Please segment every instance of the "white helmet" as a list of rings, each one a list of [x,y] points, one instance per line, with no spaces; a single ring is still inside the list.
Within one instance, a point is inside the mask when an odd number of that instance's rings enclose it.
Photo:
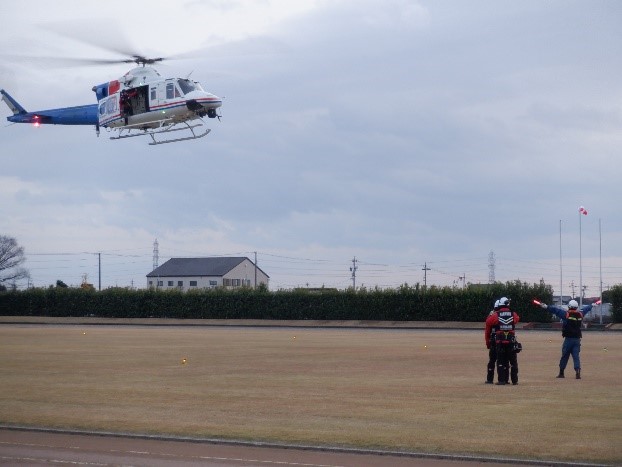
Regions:
[[[575,300],[570,300],[568,303],[568,308],[571,309],[578,309],[579,305],[577,301]]]
[[[506,306],[507,308],[510,304],[510,299],[509,299],[506,297],[501,297],[498,302],[500,308],[501,307]]]
[[[499,300],[496,300],[494,304],[494,308],[495,310],[499,308],[500,302]]]

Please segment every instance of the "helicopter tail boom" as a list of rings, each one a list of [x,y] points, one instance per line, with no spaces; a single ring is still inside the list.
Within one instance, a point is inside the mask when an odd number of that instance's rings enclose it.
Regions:
[[[13,115],[7,117],[8,121],[14,123],[30,123],[36,126],[43,124],[72,125],[89,125],[98,126],[98,118],[97,116],[98,108],[97,104],[90,104],[86,105],[28,112],[4,90],[0,90],[2,98],[13,113]]]
[[[13,113],[14,115],[25,114],[28,112],[4,90],[2,88],[0,92],[2,96],[2,99],[7,105]]]

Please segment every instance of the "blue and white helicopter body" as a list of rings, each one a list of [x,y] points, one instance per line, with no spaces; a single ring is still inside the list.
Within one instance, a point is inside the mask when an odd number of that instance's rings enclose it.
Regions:
[[[36,126],[43,124],[74,125],[94,125],[99,135],[100,127],[119,133],[110,139],[149,135],[152,140],[151,145],[199,138],[208,135],[210,129],[198,134],[193,130],[202,124],[202,117],[219,118],[218,109],[222,104],[222,99],[202,89],[200,83],[186,78],[164,78],[153,68],[145,65],[144,59],[138,57],[136,62],[144,65],[133,69],[117,80],[97,85],[92,88],[97,98],[97,104],[61,108],[32,112],[28,112],[4,90],[0,90],[3,99],[13,113],[7,120],[13,123],[30,123]],[[181,138],[167,139],[169,133],[175,131],[189,131],[189,135]]]

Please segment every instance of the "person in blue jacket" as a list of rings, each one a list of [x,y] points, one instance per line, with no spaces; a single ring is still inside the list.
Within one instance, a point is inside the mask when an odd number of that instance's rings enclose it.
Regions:
[[[580,348],[581,348],[582,330],[583,319],[584,315],[590,312],[592,308],[592,304],[584,305],[579,311],[579,306],[576,300],[570,300],[567,310],[563,308],[542,303],[539,305],[544,309],[546,309],[562,321],[562,335],[564,339],[561,358],[559,364],[559,373],[557,378],[564,378],[564,372],[570,356],[571,354],[576,375],[576,379],[581,379]]]

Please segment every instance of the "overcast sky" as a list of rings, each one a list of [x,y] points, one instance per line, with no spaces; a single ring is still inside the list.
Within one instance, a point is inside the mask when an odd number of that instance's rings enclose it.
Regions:
[[[489,252],[495,252],[495,280],[545,281],[560,291],[560,243],[563,294],[580,285],[579,239],[586,296],[598,296],[601,266],[604,287],[622,282],[622,6],[619,1],[552,1],[266,0],[109,1],[98,4],[70,0],[21,2],[11,0],[0,2],[0,85],[29,111],[97,102],[91,87],[122,76],[131,66],[61,67],[44,60],[16,60],[9,56],[116,58],[120,55],[89,44],[100,43],[162,57],[200,50],[192,59],[169,61],[157,68],[164,76],[190,76],[223,100],[222,121],[208,120],[212,133],[204,139],[152,147],[142,137],[112,142],[105,130],[98,138],[93,127],[8,125],[9,110],[2,102],[0,136],[0,234],[12,236],[25,248],[33,285],[46,286],[59,280],[77,286],[85,273],[98,286],[98,259],[101,252],[101,286],[146,286],[146,275],[152,270],[154,239],[159,242],[159,265],[172,257],[228,255],[257,257],[259,266],[270,276],[271,290],[299,286],[344,288],[352,285],[352,258],[357,257],[356,285],[387,287],[424,282],[424,263],[428,286],[489,282]],[[88,39],[82,43],[53,32],[60,29]],[[578,208],[582,204],[589,212],[580,219]]]

